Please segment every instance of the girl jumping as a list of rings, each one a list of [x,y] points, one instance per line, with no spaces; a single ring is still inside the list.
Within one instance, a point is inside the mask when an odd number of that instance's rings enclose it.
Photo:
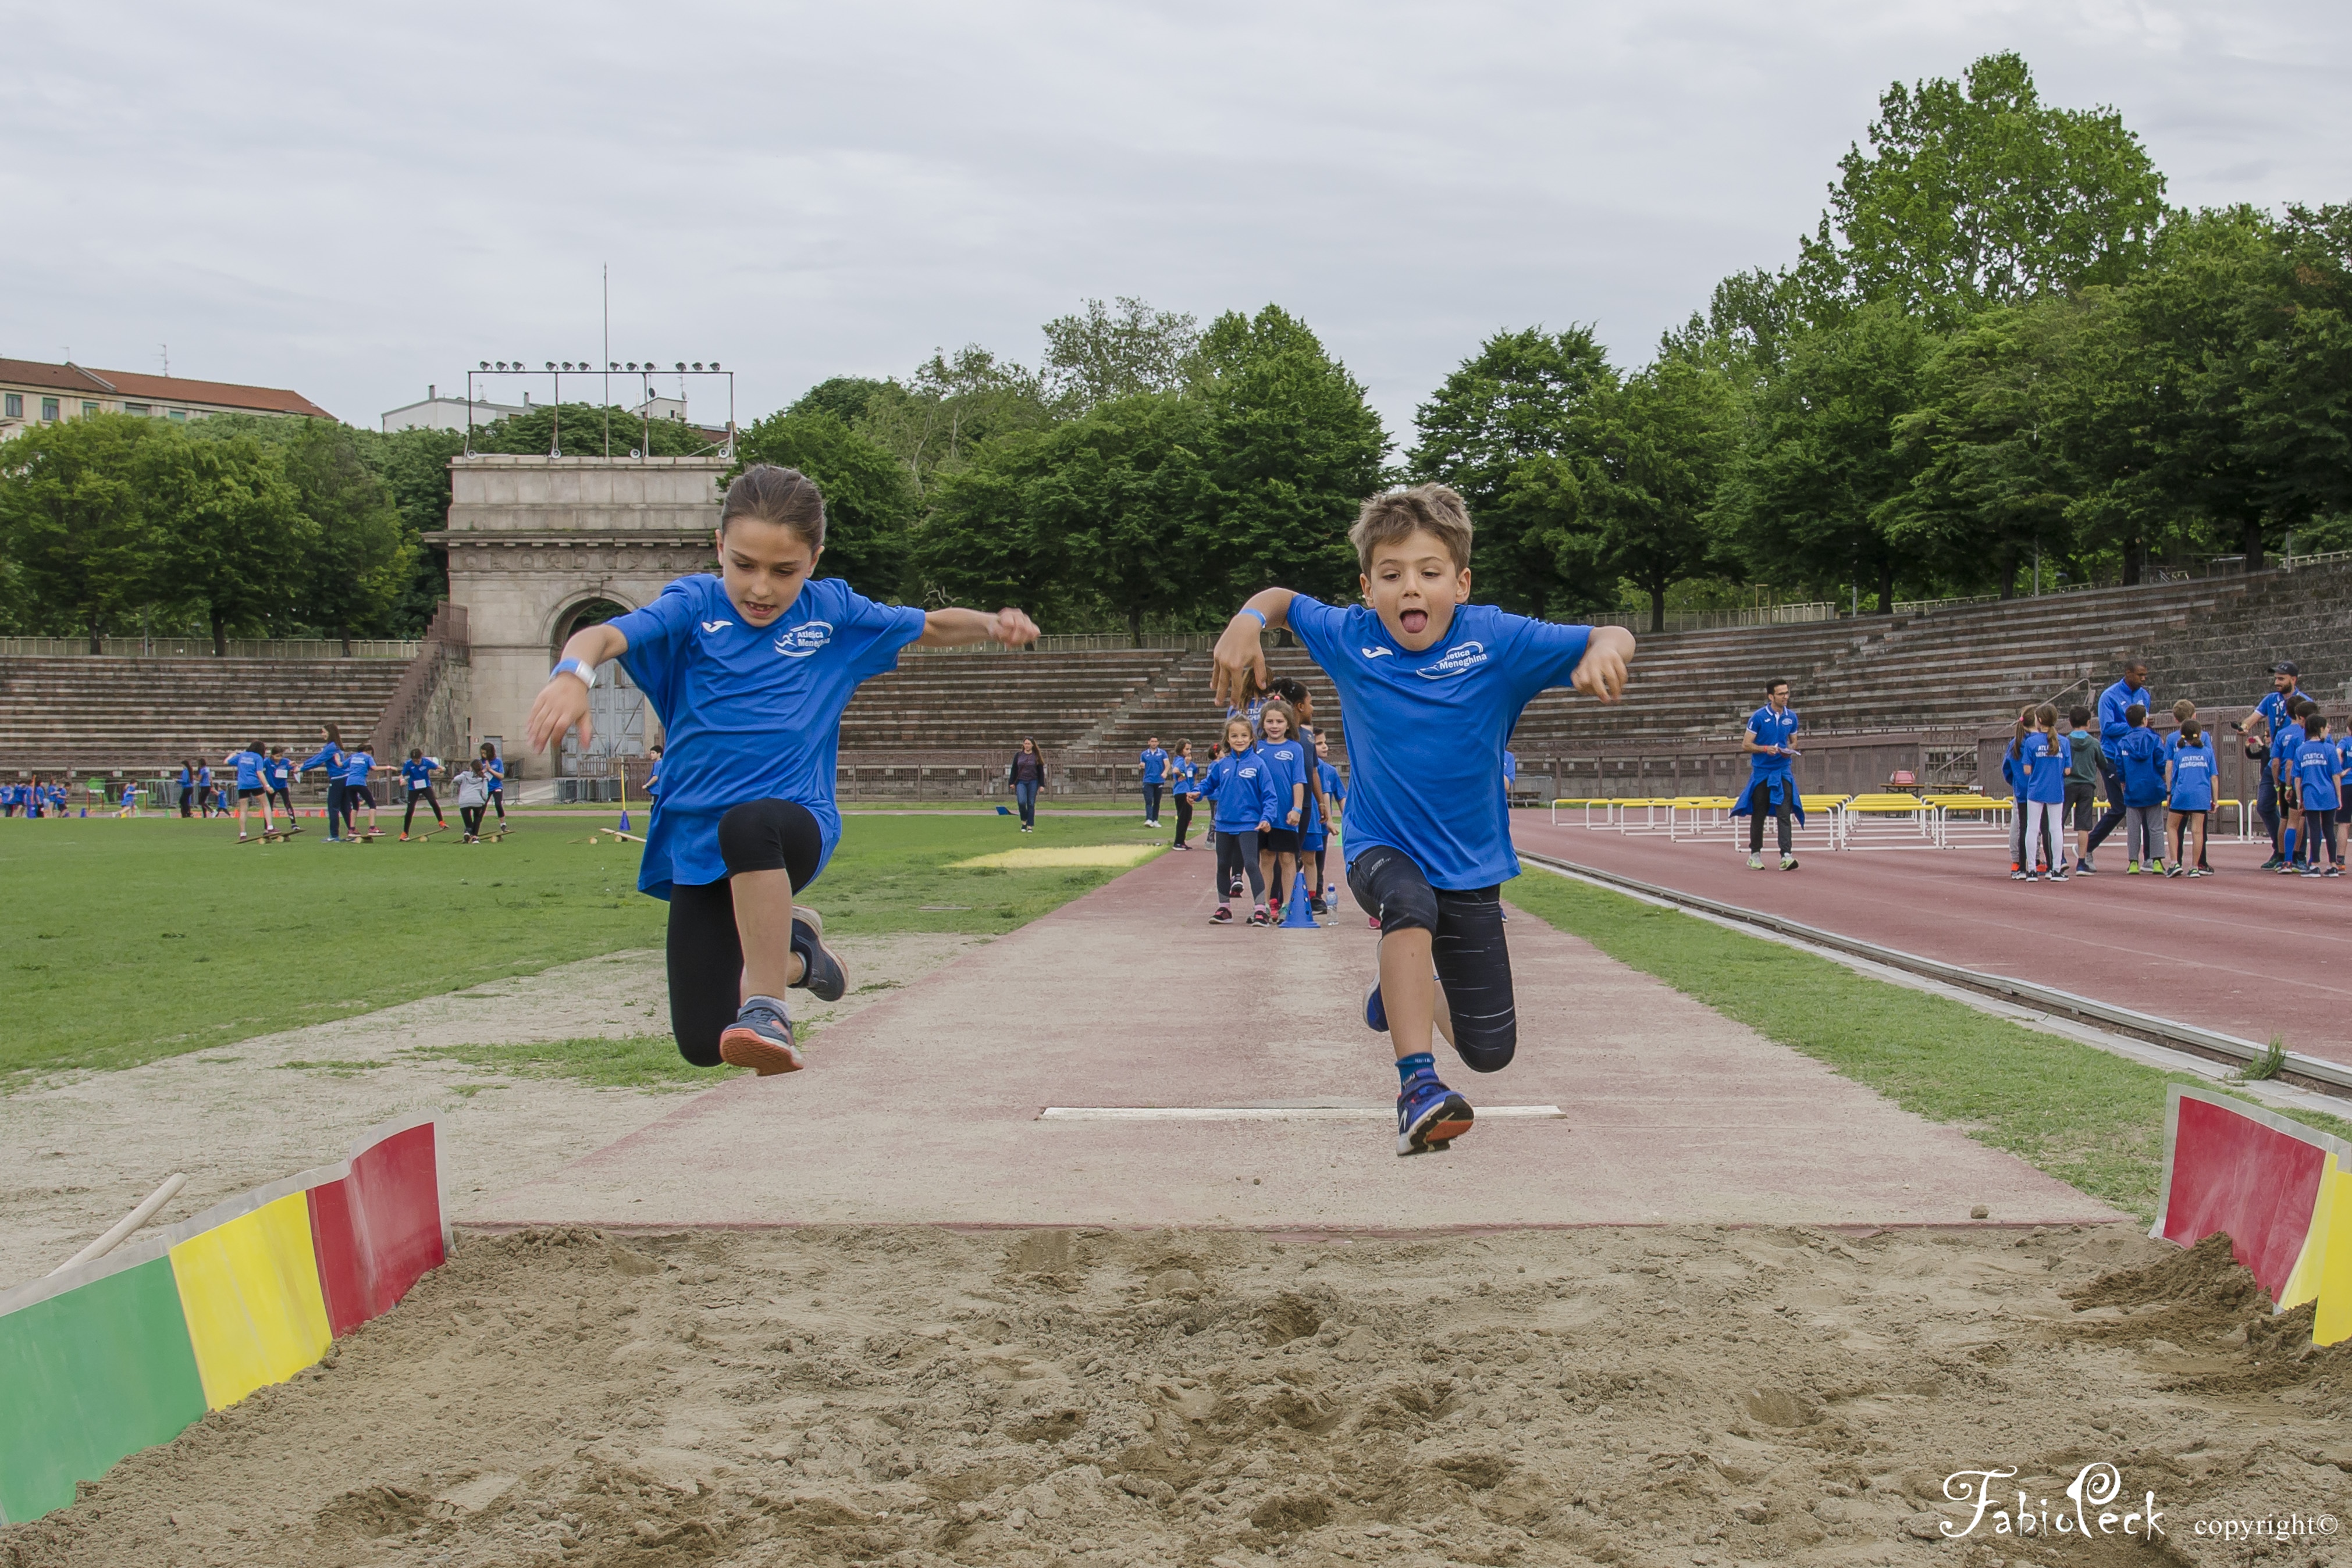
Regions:
[[[822,945],[822,918],[793,902],[819,875],[841,836],[834,788],[841,715],[860,682],[895,667],[905,646],[1024,645],[1040,633],[1026,613],[879,605],[836,580],[811,580],[824,545],[825,521],[819,487],[797,470],[755,464],[728,487],[715,535],[720,571],[676,580],[650,605],[573,635],[535,703],[527,725],[527,746],[541,750],[577,727],[583,750],[593,741],[588,701],[599,665],[616,657],[653,706],[668,745],[660,793],[652,805],[637,885],[668,903],[667,973],[673,1032],[684,1058],[701,1067],[728,1062],[768,1076],[803,1068],[783,995],[793,985],[832,1000],[848,986],[842,963]]]

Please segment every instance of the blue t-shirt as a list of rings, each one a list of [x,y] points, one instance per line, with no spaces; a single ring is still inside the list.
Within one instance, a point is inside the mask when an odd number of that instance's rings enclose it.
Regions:
[[[2036,733],[2027,735],[2022,743],[2021,754],[2026,779],[2026,800],[2034,804],[2063,804],[2066,775],[2071,763],[2071,746],[2064,737]]]
[[[329,743],[299,766],[298,771],[305,774],[317,768],[327,771],[331,782],[341,781],[344,768],[346,754],[341,747]]]
[[[1493,886],[1519,873],[1500,776],[1502,751],[1526,705],[1541,690],[1568,683],[1588,647],[1591,628],[1533,620],[1483,604],[1458,605],[1443,639],[1419,653],[1403,649],[1368,606],[1339,609],[1299,595],[1287,612],[1290,627],[1337,687],[1347,721],[1354,782],[1363,789],[1350,802],[1347,848],[1350,859],[1367,848],[1385,844],[1409,855],[1434,888],[1462,891]]]
[[[1344,805],[1346,793],[1343,780],[1338,768],[1327,760],[1318,759],[1318,768],[1324,794],[1336,803]]]
[[[2124,779],[2124,804],[2127,807],[2147,807],[2163,804],[2166,798],[2163,772],[2164,759],[2162,742],[2154,732],[2143,727],[2128,729],[2116,744],[2116,759]]]
[[[289,788],[292,773],[292,762],[282,756],[273,756],[268,759],[264,771],[269,788],[278,790],[283,790]]]
[[[365,786],[375,763],[372,754],[360,750],[349,753],[345,759],[344,780],[347,786]]]
[[[2300,730],[2287,716],[2285,705],[2298,695],[2299,692],[2281,693],[2274,690],[2262,697],[2256,705],[2256,710],[2265,721],[2274,760],[2279,737],[2291,727]]]
[[[1141,782],[1150,784],[1165,782],[1169,757],[1165,750],[1159,747],[1149,747],[1139,754],[1141,766]]]
[[[2305,741],[2304,732],[2299,723],[2291,723],[2288,727],[2273,736],[2271,745],[2272,763],[2283,786],[2291,786],[2296,778],[2296,757]]]
[[[504,767],[502,759],[495,757],[480,759],[482,771],[488,792],[495,794],[502,790],[504,780]]]
[[[1280,823],[1265,763],[1255,746],[1244,751],[1226,753],[1207,768],[1199,793],[1213,802],[1213,825],[1218,831],[1237,833],[1255,831],[1262,821],[1271,825]]]
[[[2336,740],[2305,738],[2296,753],[2295,767],[2301,809],[2309,811],[2333,811],[2340,805],[2338,777],[2345,767],[2341,750]]]
[[[1769,703],[1752,713],[1747,727],[1757,745],[1770,747],[1790,745],[1801,725],[1799,716],[1792,708],[1775,713]],[[1781,755],[1759,752],[1748,754],[1752,777],[1782,776],[1791,772],[1792,758]]]
[[[264,754],[247,749],[241,749],[231,753],[224,758],[224,766],[235,766],[236,788],[257,789],[263,788],[262,770],[267,759]]]
[[[835,798],[839,720],[859,683],[896,667],[900,650],[924,634],[921,608],[882,605],[857,594],[838,578],[810,580],[787,612],[763,629],[746,624],[715,574],[675,580],[651,604],[610,622],[629,640],[621,662],[661,719],[666,745],[660,790],[650,817],[638,884],[642,891],[665,899],[672,884],[708,885],[728,875],[718,844],[718,821],[734,805],[772,797],[799,803],[814,814],[822,832],[821,871],[842,831]]]
[[[413,791],[430,788],[434,773],[441,767],[438,758],[427,758],[404,761],[401,768],[401,775],[407,788]]]
[[[1294,787],[1305,785],[1307,752],[1304,743],[1294,737],[1278,742],[1262,740],[1257,749],[1266,765],[1269,793],[1276,805],[1270,820],[1276,829],[1305,829],[1313,814],[1311,800],[1296,806],[1301,815],[1296,823],[1287,819],[1296,799]]]
[[[1507,785],[1516,780],[1517,770],[1517,760],[1514,752],[1507,748],[1503,753],[1502,765],[1504,779]]]
[[[2194,746],[2176,742],[2171,750],[2172,781],[2169,795],[2169,809],[2178,811],[2210,811],[2213,808],[2216,752],[2210,737]]]
[[[1166,781],[1174,793],[1190,793],[1198,770],[1194,764],[1181,757],[1171,756],[1168,760]]]

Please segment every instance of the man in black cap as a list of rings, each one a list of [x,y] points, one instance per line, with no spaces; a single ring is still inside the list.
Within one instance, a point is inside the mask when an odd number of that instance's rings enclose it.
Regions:
[[[2284,659],[2269,667],[2275,688],[2256,705],[2252,723],[2259,734],[2249,734],[2250,721],[2239,721],[2234,727],[2245,738],[2245,755],[2262,765],[2261,780],[2257,789],[2256,806],[2273,844],[2273,854],[2262,869],[2275,870],[2284,862],[2284,852],[2281,834],[2284,789],[2270,742],[2292,721],[2291,706],[2300,697],[2298,664]]]

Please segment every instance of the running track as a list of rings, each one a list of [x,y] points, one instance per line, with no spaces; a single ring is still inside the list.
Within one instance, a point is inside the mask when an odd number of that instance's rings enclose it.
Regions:
[[[1628,834],[1549,823],[1547,811],[1513,813],[1514,838],[1521,849],[1761,911],[1931,958],[2066,989],[2101,1000],[2264,1042],[2275,1032],[2295,1051],[2352,1064],[2352,879],[2313,880],[2257,873],[2267,844],[2214,843],[2208,853],[2218,875],[2191,881],[2125,874],[2121,831],[2101,850],[2102,872],[2062,884],[2011,883],[2003,849],[1807,851],[1801,837],[1798,872],[1750,871],[1745,866],[1746,821],[1736,849],[1727,841],[1669,842],[1664,835]]]

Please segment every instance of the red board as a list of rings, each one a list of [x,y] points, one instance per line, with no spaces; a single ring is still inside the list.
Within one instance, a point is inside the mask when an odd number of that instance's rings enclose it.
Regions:
[[[2284,1288],[2302,1250],[2311,1223],[2326,1156],[2321,1148],[2222,1107],[2184,1095],[2179,1101],[2168,1201],[2162,1234],[2186,1248],[2223,1230],[2232,1238],[2234,1256],[2275,1299]]]
[[[308,1198],[316,1253],[331,1330],[339,1336],[394,1306],[422,1275],[445,1260],[433,1125],[425,1124],[402,1131],[353,1155],[346,1177],[309,1189]]]

